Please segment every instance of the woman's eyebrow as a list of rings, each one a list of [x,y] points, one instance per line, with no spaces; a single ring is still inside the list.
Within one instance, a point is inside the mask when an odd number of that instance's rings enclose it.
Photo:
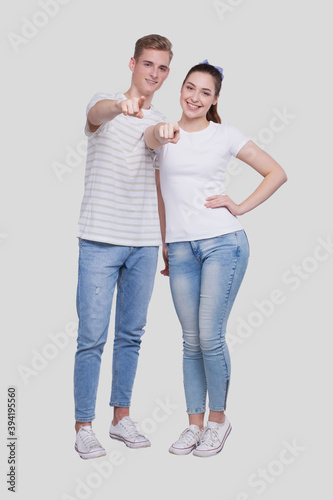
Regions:
[[[196,87],[195,84],[191,83],[193,82],[188,81],[187,84],[189,84],[193,86],[194,87]],[[207,88],[202,88],[202,90],[206,90],[212,92],[211,89]]]

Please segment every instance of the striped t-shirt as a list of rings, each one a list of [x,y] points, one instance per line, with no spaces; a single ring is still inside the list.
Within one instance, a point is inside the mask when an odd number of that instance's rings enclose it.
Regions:
[[[92,134],[86,122],[85,133],[88,137],[84,195],[81,207],[79,223],[79,237],[83,239],[126,246],[156,246],[161,244],[160,227],[158,213],[154,170],[153,166],[155,154],[149,151],[144,142],[144,132],[147,127],[162,121],[166,121],[164,116],[151,105],[151,109],[143,109],[144,117],[140,119],[121,114],[112,120],[101,125],[97,131]],[[98,93],[92,98],[87,107],[87,116],[90,109],[100,100],[106,99],[117,100],[126,98],[123,93],[107,94]]]

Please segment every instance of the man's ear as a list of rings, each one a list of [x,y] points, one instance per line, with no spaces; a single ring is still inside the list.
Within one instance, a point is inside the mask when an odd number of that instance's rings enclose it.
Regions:
[[[129,64],[129,67],[132,72],[133,72],[136,64],[136,59],[135,61],[134,57],[131,57]]]

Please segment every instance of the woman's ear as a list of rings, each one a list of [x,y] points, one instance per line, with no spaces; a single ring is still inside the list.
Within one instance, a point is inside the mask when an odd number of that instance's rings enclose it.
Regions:
[[[220,94],[218,94],[215,99],[213,103],[212,102],[213,105],[217,104]]]
[[[219,93],[216,97],[216,105],[219,99],[220,95]]]

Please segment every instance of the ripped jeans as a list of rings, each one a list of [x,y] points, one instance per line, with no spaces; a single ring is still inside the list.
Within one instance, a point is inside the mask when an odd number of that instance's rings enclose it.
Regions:
[[[107,339],[113,294],[117,283],[115,330],[113,346],[112,383],[110,406],[130,407],[132,390],[137,367],[140,346],[147,315],[147,311],[153,288],[158,256],[158,246],[144,247],[128,247],[79,239],[79,268],[77,294],[77,309],[79,320],[77,347],[74,370],[74,385],[75,417],[78,422],[89,422],[95,418],[95,407],[102,353]]]
[[[205,413],[207,393],[209,397],[209,408],[214,411],[225,411],[230,378],[230,358],[226,340],[226,327],[229,315],[246,270],[249,254],[248,240],[243,229],[235,232],[212,238],[194,241],[168,243],[170,284],[173,301],[183,332],[183,373],[187,413],[192,414]]]

